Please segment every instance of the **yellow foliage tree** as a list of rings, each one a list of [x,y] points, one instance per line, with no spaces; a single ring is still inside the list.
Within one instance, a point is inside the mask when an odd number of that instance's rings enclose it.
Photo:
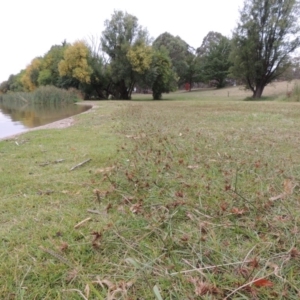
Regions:
[[[21,82],[25,90],[30,92],[35,90],[38,86],[37,80],[38,78],[39,72],[41,67],[41,63],[42,59],[40,58],[36,58],[31,61],[31,63],[26,68],[24,74],[21,78]]]
[[[67,48],[64,53],[64,59],[59,62],[58,68],[60,76],[68,76],[76,79],[82,83],[90,83],[91,78],[90,78],[93,71],[88,62],[90,51],[88,47],[84,41],[76,41],[75,43]]]
[[[134,71],[135,71],[140,74],[144,74],[148,69],[149,71],[152,62],[153,52],[151,46],[146,46],[146,45],[142,43],[131,47],[127,53],[127,57]]]

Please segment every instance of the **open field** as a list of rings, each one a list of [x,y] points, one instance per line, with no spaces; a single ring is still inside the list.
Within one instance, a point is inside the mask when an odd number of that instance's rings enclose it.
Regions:
[[[48,129],[34,131],[0,142],[0,215],[0,299],[231,299],[299,299],[300,295],[300,154],[299,149],[300,103],[282,101],[292,84],[278,83],[266,89],[267,100],[258,102],[241,101],[251,94],[238,88],[205,91],[181,92],[165,95],[165,101],[100,101],[91,112],[74,117],[74,125],[64,129]],[[150,100],[151,95],[135,95],[136,100]]]

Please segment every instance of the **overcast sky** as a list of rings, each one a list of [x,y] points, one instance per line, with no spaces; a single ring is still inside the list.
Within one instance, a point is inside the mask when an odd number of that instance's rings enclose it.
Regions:
[[[0,82],[7,80],[10,74],[16,74],[27,66],[33,58],[44,55],[52,45],[59,44],[66,39],[69,43],[92,36],[100,36],[104,28],[104,21],[111,18],[114,10],[126,11],[139,19],[139,24],[147,28],[151,36],[155,38],[162,33],[167,32],[179,36],[195,49],[200,46],[203,39],[209,31],[217,31],[227,36],[231,36],[232,31],[235,27],[239,18],[239,10],[243,5],[243,0],[197,0],[182,1],[160,0],[145,1],[129,0],[87,0],[83,1],[75,0],[1,0],[0,30]]]

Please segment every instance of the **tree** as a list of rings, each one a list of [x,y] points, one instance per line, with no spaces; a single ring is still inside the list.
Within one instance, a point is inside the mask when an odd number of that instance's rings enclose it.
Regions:
[[[195,74],[197,73],[195,61],[196,57],[195,57],[193,48],[191,47],[183,40],[178,36],[174,36],[167,32],[165,32],[156,38],[156,39],[153,43],[153,48],[160,50],[166,50],[171,60],[174,71],[176,72],[179,78],[178,83],[180,85],[184,84],[185,82],[189,82],[191,87],[194,81],[196,81]]]
[[[129,61],[132,67],[133,71],[137,72],[139,74],[143,74],[148,70],[149,70],[152,60],[153,53],[152,48],[151,46],[148,46],[143,43],[141,43],[130,48],[128,52],[127,53],[127,58]]]
[[[21,82],[24,87],[24,90],[27,91],[31,92],[35,90],[38,86],[38,78],[41,66],[41,61],[43,60],[39,57],[33,59],[30,64],[26,67],[25,71],[21,79]]]
[[[138,20],[135,16],[119,11],[115,11],[111,19],[105,21],[105,30],[103,31],[101,39],[102,49],[108,57],[108,63],[107,70],[111,81],[108,88],[110,94],[112,94],[114,98],[127,100],[131,99],[131,95],[138,76],[138,73],[136,67],[133,63],[133,52],[138,51],[138,45],[149,45],[148,32],[138,24]]]
[[[146,84],[151,87],[152,91],[152,95],[154,100],[160,100],[162,97],[162,93],[167,93],[171,91],[176,89],[177,81],[178,79],[176,74],[172,68],[172,64],[167,52],[162,50],[158,51],[159,50],[154,50],[150,69],[148,71],[146,74]]]
[[[244,7],[241,12],[240,21],[234,32],[231,57],[233,64],[231,71],[234,77],[238,79],[242,79],[246,85],[253,93],[253,98],[260,98],[266,85],[278,78],[288,67],[290,63],[290,55],[300,45],[298,20],[299,12],[299,0],[245,0]]]
[[[92,69],[88,62],[90,53],[89,48],[84,41],[76,41],[75,43],[67,48],[64,53],[64,58],[59,62],[58,67],[59,73],[61,77],[69,77],[73,79],[76,85],[75,87],[78,88],[80,83],[88,83],[89,85],[91,79]]]
[[[224,87],[229,74],[229,69],[232,64],[229,60],[229,57],[231,49],[231,44],[230,40],[226,37],[218,33],[213,32],[213,36],[209,33],[204,40],[202,46],[198,49],[199,57],[201,61],[202,69],[202,76],[205,81],[215,81],[217,84],[217,88],[220,88]],[[207,39],[210,35],[211,39]]]
[[[196,54],[200,57],[202,57],[206,55],[211,51],[211,47],[219,43],[224,37],[221,33],[212,31],[210,31],[204,38],[200,47],[196,49]]]
[[[13,74],[9,76],[8,80],[5,81],[0,84],[0,92],[4,94],[4,93],[11,92],[23,92],[24,90],[23,84],[22,84],[21,80],[24,74],[25,74],[25,70],[21,70],[18,74],[14,75]]]
[[[58,68],[58,64],[59,64],[61,60],[63,60],[65,51],[69,45],[65,41],[60,45],[53,45],[50,49],[44,56],[41,63],[41,69],[39,73],[38,82],[39,86],[44,85],[49,85],[60,86],[60,76]]]

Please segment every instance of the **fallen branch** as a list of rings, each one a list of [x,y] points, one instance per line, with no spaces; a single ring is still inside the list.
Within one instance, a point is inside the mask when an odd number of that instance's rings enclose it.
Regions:
[[[59,159],[55,161],[53,162],[55,163],[60,163],[64,161],[66,159]]]
[[[90,161],[92,160],[90,159],[88,159],[86,160],[71,168],[70,171],[72,171],[79,167],[80,167],[85,164],[89,162]]]
[[[74,228],[75,229],[79,228],[81,226],[88,221],[92,219],[90,218],[91,217],[87,218],[75,225]]]
[[[64,159],[59,159],[52,162],[48,162],[50,161],[39,164],[39,166],[43,167],[48,165],[51,164],[55,164],[60,163],[64,161]]]
[[[59,254],[49,249],[45,248],[41,246],[39,246],[40,249],[45,252],[49,254],[57,259],[62,262],[71,267],[72,267],[72,264],[66,259]]]
[[[102,214],[100,211],[96,210],[87,209],[87,212],[95,214],[100,214],[98,215]]]

